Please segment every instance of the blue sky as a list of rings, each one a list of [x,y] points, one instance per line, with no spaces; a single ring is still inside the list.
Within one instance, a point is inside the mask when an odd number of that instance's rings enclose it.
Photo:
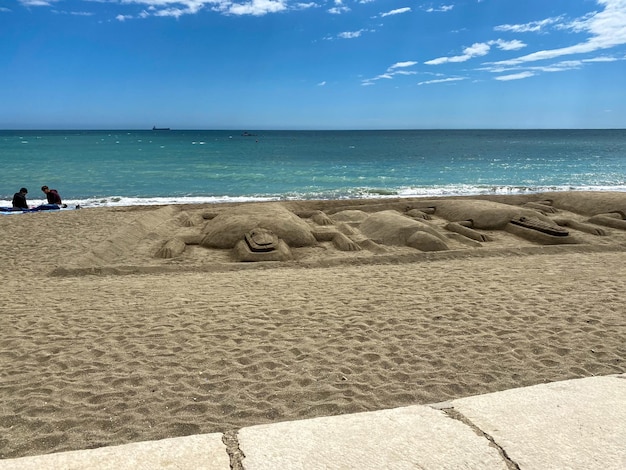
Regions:
[[[431,128],[626,128],[626,0],[467,0],[461,1],[361,0],[0,0],[0,129],[134,129],[160,126],[181,129],[350,129]]]

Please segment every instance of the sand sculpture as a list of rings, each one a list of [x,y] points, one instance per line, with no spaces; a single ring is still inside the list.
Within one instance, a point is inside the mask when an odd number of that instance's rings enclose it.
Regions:
[[[320,242],[331,242],[339,251],[357,251],[362,248],[335,227],[329,228],[334,223],[320,211],[312,211],[302,215],[312,219],[312,224],[277,203],[257,205],[243,205],[235,207],[231,210],[216,216],[209,215],[200,233],[188,233],[169,240],[157,251],[156,257],[169,258],[181,255],[187,245],[199,245],[205,248],[224,249],[232,249],[236,261],[283,261],[292,259],[291,248],[296,248],[313,246]],[[349,232],[349,228],[343,228]]]
[[[524,206],[516,206],[492,201],[459,199],[440,201],[427,203],[421,210],[430,212],[449,221],[445,228],[450,231],[480,242],[488,242],[492,240],[490,236],[477,230],[503,230],[537,243],[550,244],[580,243],[576,237],[571,235],[566,229],[545,214],[550,213],[555,213],[556,209],[547,201],[529,203]]]
[[[506,232],[534,243],[542,245],[571,244],[583,243],[577,232],[600,236],[608,235],[606,230],[598,225],[626,231],[623,197],[607,196],[601,193],[590,203],[587,198],[566,198],[559,194],[555,197],[526,201],[520,204],[508,204],[490,200],[466,199],[417,200],[405,205],[402,210],[385,205],[372,212],[351,208],[343,210],[339,207],[328,213],[321,210],[291,211],[282,203],[244,204],[216,214],[205,213],[200,219],[182,214],[178,216],[178,224],[188,229],[165,241],[156,252],[156,256],[162,258],[174,258],[181,255],[190,244],[209,249],[230,250],[235,261],[284,261],[294,259],[293,250],[329,242],[336,250],[344,252],[366,250],[375,253],[387,253],[393,247],[407,247],[424,252],[453,250],[454,241],[464,246],[481,247],[483,243],[493,241],[496,233]],[[590,215],[586,221],[562,215],[560,207]]]
[[[626,193],[580,193],[564,192],[517,196],[489,196],[470,198],[413,199],[345,201],[294,201],[214,205],[165,206],[137,211],[131,222],[121,226],[104,241],[55,270],[57,275],[76,273],[106,273],[187,269],[248,269],[242,262],[265,261],[303,263],[307,265],[329,265],[377,262],[383,259],[393,262],[513,252],[517,254],[535,252],[533,246],[570,245],[567,250],[622,251],[626,245]]]

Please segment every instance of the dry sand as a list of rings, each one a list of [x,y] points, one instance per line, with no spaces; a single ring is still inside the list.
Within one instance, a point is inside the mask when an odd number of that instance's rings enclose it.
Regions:
[[[579,243],[551,247],[501,230],[484,231],[495,240],[477,245],[457,237],[448,239],[450,250],[424,253],[406,246],[385,246],[380,250],[340,251],[329,240],[293,250],[294,261],[244,264],[233,261],[231,250],[190,245],[174,258],[155,258],[155,249],[180,232],[190,239],[204,233],[203,224],[232,206],[208,206],[104,208],[4,216],[0,220],[0,459],[201,433],[225,431],[255,424],[429,403],[551,381],[626,372],[626,230],[605,227],[605,237],[574,231]],[[421,200],[282,203],[293,212],[321,210],[331,215],[345,208],[376,211],[424,206]],[[582,222],[595,213],[607,211],[602,199],[576,194],[571,208],[564,194],[556,204],[560,215]],[[518,204],[541,196],[490,199]],[[442,232],[446,221],[435,216],[429,223]],[[626,193],[608,201],[623,204]]]

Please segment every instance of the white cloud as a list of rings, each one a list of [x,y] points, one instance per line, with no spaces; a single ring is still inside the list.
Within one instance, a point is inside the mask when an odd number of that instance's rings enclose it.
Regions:
[[[241,2],[237,2],[230,0],[122,0],[121,3],[144,5],[147,9],[137,16],[144,18],[151,16],[162,17],[178,17],[195,14],[206,8],[226,15],[241,16],[247,15],[252,16],[262,16],[268,14],[281,12],[287,10],[302,10],[319,6],[316,2],[305,3],[301,2],[289,5],[287,0],[252,0]],[[58,1],[56,0],[21,0],[26,2]],[[343,11],[349,11],[348,7],[337,7]],[[132,17],[128,15],[118,15],[128,19]]]
[[[526,44],[521,41],[516,40],[507,41],[500,39],[494,41],[490,41],[490,44],[496,45],[499,49],[508,51],[509,50],[517,50],[526,47]]]
[[[604,11],[588,15],[566,26],[577,32],[586,32],[591,35],[587,41],[570,46],[556,49],[542,50],[523,56],[508,60],[496,62],[495,64],[506,65],[517,65],[530,62],[553,59],[567,55],[583,54],[611,48],[620,45],[626,44],[626,0],[596,0],[599,4],[605,7]]]
[[[524,71],[519,73],[495,77],[496,80],[503,81],[519,80],[531,77],[535,75],[533,72],[528,71]]]
[[[562,16],[557,17],[549,18],[543,20],[530,22],[529,23],[512,25],[508,24],[496,26],[493,30],[499,31],[520,33],[529,32],[537,32],[541,31],[546,27],[559,22],[562,20]]]
[[[507,67],[499,66],[482,68],[477,70],[485,70],[493,73],[518,72],[514,75],[519,75],[520,71],[530,72],[536,75],[534,72],[541,72],[545,73],[556,72],[561,72],[569,70],[578,69],[583,66],[583,61],[575,60],[571,60],[569,61],[563,61],[548,65],[542,66],[511,67]]]
[[[27,7],[40,6],[50,6],[54,4],[54,3],[59,0],[19,0],[22,5]]]
[[[314,2],[310,2],[308,3],[296,3],[295,5],[295,9],[300,10],[308,9],[309,8],[313,8],[318,6],[318,4]]]
[[[389,11],[385,13],[381,13],[380,17],[383,17],[401,14],[411,12],[411,8],[409,7],[403,7],[405,8],[401,8]]]
[[[365,33],[370,33],[376,30],[362,29],[357,31],[347,31],[339,33],[335,36],[329,35],[322,39],[331,41],[335,39],[353,39],[361,37]]]
[[[488,54],[492,46],[495,46],[502,50],[516,50],[527,46],[526,44],[518,40],[507,41],[500,39],[499,39],[481,43],[476,43],[471,46],[465,48],[462,55],[436,58],[425,62],[428,65],[438,65],[446,63],[455,63],[464,62],[476,57],[484,56]]]
[[[352,10],[348,7],[343,6],[339,7],[335,7],[328,9],[328,12],[332,14],[337,14],[337,15],[351,11]]]
[[[579,69],[583,65],[582,61],[574,60],[568,61],[563,61],[553,64],[549,66],[529,67],[528,69],[537,71],[546,72],[558,72],[575,69]]]
[[[436,79],[426,81],[418,82],[418,85],[425,85],[454,82],[468,79],[464,77],[448,77],[450,78]]]
[[[474,57],[486,55],[490,49],[490,45],[487,43],[476,43],[464,49],[462,55],[447,57],[442,57],[434,59],[424,62],[425,64],[430,65],[438,65],[446,63],[453,63],[464,62]]]
[[[95,15],[96,14],[92,12],[76,11],[55,10],[50,10],[56,14],[65,15],[75,16],[90,17]]]
[[[597,57],[579,60],[565,60],[547,65],[536,65],[532,66],[528,65],[517,65],[513,66],[493,65],[477,69],[499,74],[507,72],[515,72],[510,79],[515,79],[524,71],[532,73],[533,76],[539,73],[546,73],[561,72],[583,68],[588,63],[606,63],[626,60],[626,56],[621,58],[605,56],[599,56]],[[527,78],[525,75],[521,78]],[[503,78],[496,78],[501,80]]]
[[[321,87],[325,86],[327,82],[325,81],[321,81],[323,82],[320,82],[316,85],[320,87]]]
[[[424,11],[429,12],[427,13],[438,12],[446,12],[452,10],[454,7],[454,5],[443,5],[437,8],[432,7],[428,8],[424,8]]]
[[[419,62],[413,61],[405,61],[403,62],[398,62],[392,65],[387,69],[389,70],[393,70],[393,69],[410,67],[417,64]]]
[[[405,76],[418,74],[417,72],[409,70],[405,70],[406,68],[411,67],[419,63],[415,61],[404,61],[402,62],[397,62],[388,67],[385,73],[384,73],[372,78],[362,80],[362,85],[367,86],[371,86],[377,81],[382,79],[391,80],[397,75]]]
[[[625,58],[620,59],[613,57],[601,56],[599,57],[587,59],[582,60],[582,62],[613,62],[621,60],[624,60]]]
[[[344,39],[352,39],[360,37],[364,32],[370,32],[370,30],[365,29],[361,29],[361,30],[349,32],[342,32],[337,35],[337,37]]]
[[[251,0],[253,1],[242,4],[238,4],[234,3],[226,10],[228,14],[240,16],[243,15],[262,16],[269,13],[274,13],[286,10],[288,8],[282,0],[277,1],[271,0]]]

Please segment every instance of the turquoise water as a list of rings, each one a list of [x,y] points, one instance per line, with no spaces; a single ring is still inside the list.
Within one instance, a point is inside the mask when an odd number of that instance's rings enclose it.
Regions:
[[[0,163],[3,169],[0,184],[0,205],[8,205],[14,192],[23,186],[29,188],[29,204],[41,203],[44,195],[39,189],[43,184],[58,189],[67,204],[78,203],[85,206],[149,204],[254,200],[486,194],[508,194],[549,190],[626,190],[626,130],[471,130],[359,131],[251,131],[252,136],[244,136],[241,131],[149,131],[0,131]]]

